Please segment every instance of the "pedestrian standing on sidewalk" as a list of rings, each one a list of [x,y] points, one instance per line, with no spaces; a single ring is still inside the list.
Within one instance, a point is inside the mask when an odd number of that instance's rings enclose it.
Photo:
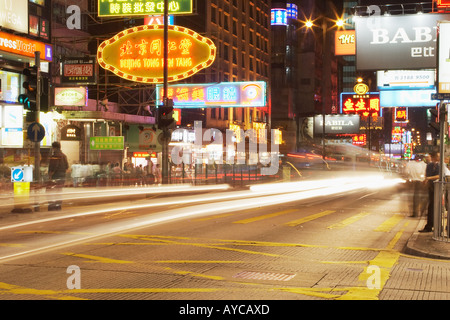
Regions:
[[[432,232],[434,224],[434,181],[439,180],[440,164],[440,153],[436,152],[430,153],[431,159],[427,165],[426,170],[426,177],[424,181],[427,185],[428,193],[428,202],[427,223],[423,229],[418,232]],[[443,176],[450,176],[450,170],[444,165],[443,172]]]
[[[421,216],[422,208],[424,205],[424,196],[423,198],[424,190],[424,183],[426,168],[426,164],[423,160],[423,156],[418,156],[413,160],[409,161],[406,166],[406,170],[407,176],[411,183],[411,188],[413,193],[412,198],[412,217],[417,217]]]
[[[52,153],[49,161],[48,172],[49,180],[52,186],[51,191],[58,193],[57,197],[59,197],[62,192],[62,189],[65,183],[66,176],[66,172],[69,168],[67,158],[65,154],[61,150],[61,146],[59,142],[52,142]],[[61,210],[62,204],[62,199],[56,199],[58,200],[49,202],[48,211],[56,210]]]

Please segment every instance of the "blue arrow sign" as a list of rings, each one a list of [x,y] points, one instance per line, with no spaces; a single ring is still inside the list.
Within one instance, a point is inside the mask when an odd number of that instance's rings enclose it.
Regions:
[[[22,182],[24,178],[24,173],[22,169],[23,168],[12,168],[11,179],[12,182]]]
[[[28,138],[33,142],[40,142],[45,136],[45,129],[40,123],[34,122],[29,125],[27,131]]]

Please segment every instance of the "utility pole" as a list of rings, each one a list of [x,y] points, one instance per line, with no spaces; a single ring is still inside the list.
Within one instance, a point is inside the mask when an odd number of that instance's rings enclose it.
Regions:
[[[163,81],[164,81],[163,88],[163,103],[164,107],[167,107],[168,93],[168,0],[164,0],[164,52]],[[169,167],[168,146],[170,137],[169,136],[169,131],[166,125],[162,129],[163,138],[162,153],[162,184],[168,184],[169,171]]]
[[[40,67],[40,53],[39,51],[35,52],[36,79],[36,120],[35,118],[36,123],[40,123],[40,102],[41,90]],[[35,179],[39,184],[40,180],[40,141],[36,141],[38,142],[35,142]]]

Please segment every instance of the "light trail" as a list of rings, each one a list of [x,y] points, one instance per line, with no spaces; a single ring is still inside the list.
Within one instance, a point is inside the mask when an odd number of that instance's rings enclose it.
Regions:
[[[103,237],[137,229],[188,218],[199,218],[207,215],[224,213],[275,205],[302,200],[363,190],[364,189],[385,188],[389,186],[394,186],[404,181],[400,179],[379,179],[379,183],[375,186],[373,181],[368,181],[366,177],[359,177],[354,179],[350,178],[342,179],[330,179],[329,186],[323,187],[324,180],[321,187],[287,192],[279,188],[275,194],[269,195],[270,189],[262,191],[241,191],[228,193],[224,195],[202,195],[187,197],[183,199],[166,201],[166,204],[185,204],[209,201],[216,201],[180,208],[170,209],[146,215],[115,221],[105,222],[81,230],[85,235],[49,235],[48,240],[44,241],[39,245],[33,242],[32,243],[36,248],[25,251],[8,254],[0,257],[2,261],[57,248],[84,242]],[[1,227],[0,230],[5,230],[27,225],[83,216],[122,210],[144,209],[156,206],[155,202],[151,201],[147,204],[118,206],[114,208],[105,208],[74,214],[63,215],[34,221],[30,221],[8,226]],[[162,206],[162,200],[158,203]],[[301,183],[296,187],[300,188]]]

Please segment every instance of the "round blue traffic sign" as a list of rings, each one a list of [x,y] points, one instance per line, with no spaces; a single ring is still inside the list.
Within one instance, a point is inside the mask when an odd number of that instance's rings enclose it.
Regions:
[[[13,168],[11,175],[11,178],[12,182],[22,182],[24,179],[24,173],[22,169],[20,168]]]
[[[29,139],[33,142],[40,142],[45,136],[45,129],[40,123],[36,122],[29,124],[27,131],[28,139]]]

